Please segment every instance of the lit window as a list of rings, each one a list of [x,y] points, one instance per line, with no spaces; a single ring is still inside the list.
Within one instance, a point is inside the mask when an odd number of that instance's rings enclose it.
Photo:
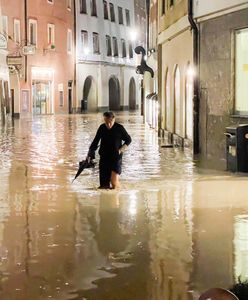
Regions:
[[[95,54],[99,54],[100,52],[99,41],[99,37],[98,33],[93,32],[93,53]]]
[[[37,46],[37,21],[32,19],[30,19],[29,22],[29,42],[32,46],[33,45]]]
[[[107,2],[105,1],[103,1],[104,16],[104,19],[108,20],[108,9]]]
[[[110,36],[107,35],[106,38],[106,44],[107,52],[107,56],[112,56],[111,40]]]
[[[111,22],[115,22],[115,14],[114,7],[113,3],[108,4],[110,5],[110,18]]]
[[[97,16],[97,13],[96,0],[91,0],[91,16]]]
[[[133,43],[129,42],[129,58],[133,58],[133,49],[132,44]]]
[[[67,50],[68,54],[71,54],[72,52],[72,30],[70,29],[68,29],[67,34]]]
[[[118,57],[118,45],[117,38],[115,37],[112,38],[113,42],[113,55],[114,57]]]
[[[128,9],[125,10],[126,14],[126,25],[129,26],[130,26],[130,13]]]
[[[243,29],[235,31],[235,112],[239,114],[248,115],[248,87],[247,89],[248,81],[248,28]]]
[[[87,14],[87,11],[86,0],[79,0],[80,10],[80,14]]]
[[[20,20],[16,19],[14,19],[14,41],[19,44],[21,41],[20,26]]]
[[[7,38],[8,34],[8,18],[7,16],[3,16],[1,17],[2,21],[2,31],[4,35],[6,35]]]
[[[126,43],[124,39],[121,40],[122,50],[122,57],[125,58],[126,56]]]
[[[47,34],[48,40],[47,38],[48,44],[49,45],[54,45],[55,43],[55,28],[54,24],[48,24],[47,27]]]
[[[123,11],[121,7],[118,7],[118,12],[119,24],[124,24],[123,21]]]

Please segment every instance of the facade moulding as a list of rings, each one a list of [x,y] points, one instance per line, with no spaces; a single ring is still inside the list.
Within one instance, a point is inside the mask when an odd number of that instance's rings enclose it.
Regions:
[[[162,44],[167,42],[179,35],[185,31],[189,30],[191,27],[191,26],[188,20],[188,16],[187,15],[183,17],[175,23],[158,35],[158,44]]]
[[[86,61],[82,60],[81,62],[80,60],[76,63],[79,64],[83,64],[94,65],[109,66],[120,67],[124,67],[132,69],[136,69],[136,67],[132,65],[121,64],[105,62],[106,61],[92,61],[94,60],[90,61],[88,60]]]
[[[196,16],[195,19],[197,23],[200,23],[208,20],[211,19],[217,18],[225,15],[228,14],[242,10],[248,8],[248,4],[246,0],[243,4],[236,5],[229,8],[226,8],[213,13],[214,12],[201,16]]]

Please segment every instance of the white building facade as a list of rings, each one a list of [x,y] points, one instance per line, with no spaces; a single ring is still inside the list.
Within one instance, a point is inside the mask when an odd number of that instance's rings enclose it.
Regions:
[[[134,1],[116,0],[107,1],[85,0],[76,0],[76,73],[77,107],[78,110],[91,112],[108,110],[109,109],[114,111],[125,110],[132,110],[137,109],[140,105],[139,78],[135,71],[136,67],[135,53],[134,49],[136,45],[137,35],[134,19]]]

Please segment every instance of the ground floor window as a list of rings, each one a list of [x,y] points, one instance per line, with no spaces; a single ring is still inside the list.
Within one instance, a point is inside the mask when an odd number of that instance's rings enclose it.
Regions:
[[[248,28],[235,31],[235,112],[239,114],[248,115],[248,58]]]
[[[63,107],[64,105],[64,96],[63,91],[60,91],[59,94],[59,101],[60,107]]]

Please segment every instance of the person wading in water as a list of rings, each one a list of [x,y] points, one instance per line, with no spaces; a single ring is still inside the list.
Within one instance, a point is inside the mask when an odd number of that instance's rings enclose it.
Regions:
[[[89,148],[87,159],[91,159],[95,158],[95,152],[97,149],[100,141],[100,146],[99,153],[100,157],[99,168],[99,174],[100,184],[99,188],[103,189],[107,189],[111,188],[115,189],[120,187],[119,178],[122,168],[122,157],[123,153],[131,142],[131,138],[125,129],[121,124],[115,122],[115,116],[113,112],[110,111],[103,114],[104,122],[98,129],[95,137]]]

